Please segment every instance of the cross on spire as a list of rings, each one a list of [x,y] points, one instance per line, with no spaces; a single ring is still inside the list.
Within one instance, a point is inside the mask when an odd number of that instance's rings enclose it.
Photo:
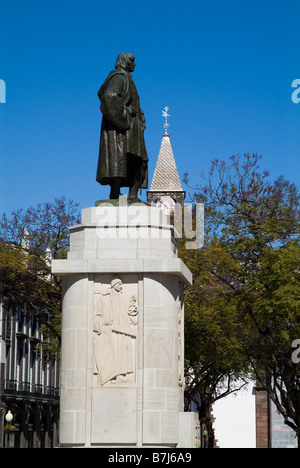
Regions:
[[[165,124],[164,122],[165,134],[169,133],[168,132],[168,128],[169,126],[168,121],[168,117],[170,117],[170,114],[168,114],[169,108],[166,106],[162,112],[162,116],[165,117]]]

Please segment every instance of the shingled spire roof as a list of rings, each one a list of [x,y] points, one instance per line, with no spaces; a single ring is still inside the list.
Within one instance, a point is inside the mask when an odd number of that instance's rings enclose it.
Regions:
[[[183,205],[185,197],[185,193],[182,189],[170,141],[170,137],[168,133],[168,129],[169,125],[167,120],[170,115],[168,113],[169,108],[165,107],[162,113],[163,117],[165,117],[165,121],[164,125],[165,131],[163,135],[160,149],[153,178],[150,189],[147,193],[147,199],[149,203],[168,203],[173,200],[173,202]]]
[[[150,189],[150,192],[154,191],[157,192],[174,192],[178,191],[182,192],[182,189],[172,149],[169,134],[165,133],[163,136],[159,153],[155,170],[153,178]]]

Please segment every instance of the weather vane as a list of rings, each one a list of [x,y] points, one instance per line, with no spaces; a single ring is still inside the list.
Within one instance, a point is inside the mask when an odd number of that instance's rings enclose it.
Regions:
[[[162,116],[165,117],[165,124],[164,122],[165,134],[169,133],[168,132],[168,129],[169,125],[167,120],[170,115],[169,113],[168,115],[169,108],[166,106],[162,112]]]

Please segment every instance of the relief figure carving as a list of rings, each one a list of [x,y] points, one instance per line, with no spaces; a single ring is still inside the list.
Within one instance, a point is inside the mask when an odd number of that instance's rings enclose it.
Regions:
[[[132,296],[128,302],[125,297],[123,289],[123,284],[121,278],[113,278],[106,293],[101,294],[95,305],[95,312],[93,332],[94,332],[94,354],[98,384],[102,386],[109,382],[117,385],[126,382],[135,382],[135,366],[136,368],[135,344],[137,333],[137,321],[138,313],[137,300],[136,296]]]

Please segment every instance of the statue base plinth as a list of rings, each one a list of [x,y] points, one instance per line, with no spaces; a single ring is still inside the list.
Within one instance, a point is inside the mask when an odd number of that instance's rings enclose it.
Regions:
[[[136,206],[102,206],[84,209],[82,213],[82,224],[70,228],[70,249],[67,260],[52,260],[52,272],[62,277],[63,287],[60,438],[60,446],[101,447],[195,447],[199,445],[196,413],[184,413],[184,377],[183,373],[184,357],[184,309],[183,296],[185,284],[191,284],[192,275],[185,265],[177,256],[173,228],[168,223],[168,218],[157,208],[139,204]]]

